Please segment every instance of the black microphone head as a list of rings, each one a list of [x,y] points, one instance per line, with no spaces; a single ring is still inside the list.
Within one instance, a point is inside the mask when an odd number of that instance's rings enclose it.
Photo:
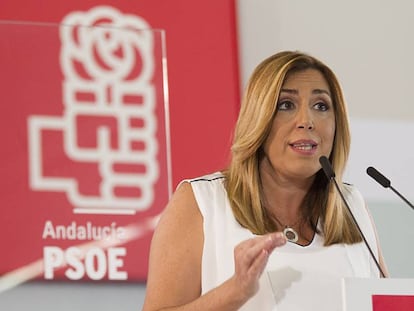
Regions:
[[[319,159],[319,161],[325,174],[329,180],[330,180],[335,177],[335,173],[328,158],[325,156],[321,156]]]
[[[373,167],[369,166],[366,171],[369,176],[370,176],[380,184],[384,187],[387,188],[391,186],[391,183],[389,179],[388,179]]]

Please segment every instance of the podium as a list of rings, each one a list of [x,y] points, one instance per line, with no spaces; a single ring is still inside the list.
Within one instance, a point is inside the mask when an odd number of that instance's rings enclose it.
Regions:
[[[414,279],[395,279],[391,278],[381,279],[359,278],[344,278],[342,281],[343,303],[343,311],[395,311],[410,311],[414,310]]]

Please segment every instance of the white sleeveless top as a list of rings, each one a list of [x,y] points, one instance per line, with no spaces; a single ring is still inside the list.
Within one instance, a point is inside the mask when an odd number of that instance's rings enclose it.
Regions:
[[[270,257],[266,268],[260,280],[260,288],[257,294],[238,310],[245,311],[302,311],[306,310],[331,311],[342,310],[341,285],[341,277],[379,277],[379,272],[363,242],[351,245],[339,244],[323,247],[324,240],[322,235],[316,234],[308,247],[289,242],[285,245],[275,249]],[[202,260],[202,293],[205,293],[221,284],[234,274],[234,259],[233,255],[234,247],[241,242],[256,236],[248,230],[242,227],[235,219],[223,184],[224,178],[221,172],[186,181],[191,183],[194,194],[203,218],[204,242]],[[354,187],[347,185],[345,195],[347,201],[374,254],[378,259],[378,248],[374,229],[360,193]]]

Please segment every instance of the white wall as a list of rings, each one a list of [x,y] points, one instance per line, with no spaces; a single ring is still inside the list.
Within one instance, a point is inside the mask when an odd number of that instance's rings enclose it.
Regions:
[[[408,0],[385,1],[377,0],[358,1],[318,0],[307,1],[301,0],[238,0],[239,11],[241,82],[244,87],[253,68],[264,58],[278,51],[285,50],[298,50],[310,53],[327,63],[337,74],[342,84],[348,104],[351,122],[352,140],[351,153],[346,175],[346,181],[357,185],[363,194],[374,216],[388,266],[393,277],[414,277],[414,251],[410,247],[414,238],[414,212],[389,190],[379,185],[364,172],[368,166],[374,166],[390,179],[393,185],[413,203],[414,199],[413,177],[414,173],[414,148],[413,144],[414,126],[414,100],[413,96],[414,82],[414,41],[411,36],[414,25],[414,3]]]

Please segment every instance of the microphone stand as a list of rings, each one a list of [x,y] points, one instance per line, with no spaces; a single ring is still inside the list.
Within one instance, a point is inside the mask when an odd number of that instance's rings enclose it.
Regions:
[[[396,194],[408,205],[413,209],[414,209],[414,205],[410,203],[407,199],[394,188],[390,185],[389,188]]]
[[[351,210],[335,178],[335,173],[327,157],[323,156],[319,157],[319,161],[321,165],[323,170],[329,181],[333,181],[337,191],[338,192],[350,215],[359,232],[359,233],[363,240],[369,252],[379,271],[381,276],[384,278],[386,278],[385,274],[379,264],[362,231]]]
[[[352,219],[356,226],[362,238],[370,253],[370,254],[374,261],[380,273],[383,278],[387,278],[386,277],[376,258],[365,237],[362,231],[353,214],[348,204],[343,195],[342,191],[341,191],[335,178],[332,176],[329,180],[333,181],[336,188],[341,198],[350,214]]]

